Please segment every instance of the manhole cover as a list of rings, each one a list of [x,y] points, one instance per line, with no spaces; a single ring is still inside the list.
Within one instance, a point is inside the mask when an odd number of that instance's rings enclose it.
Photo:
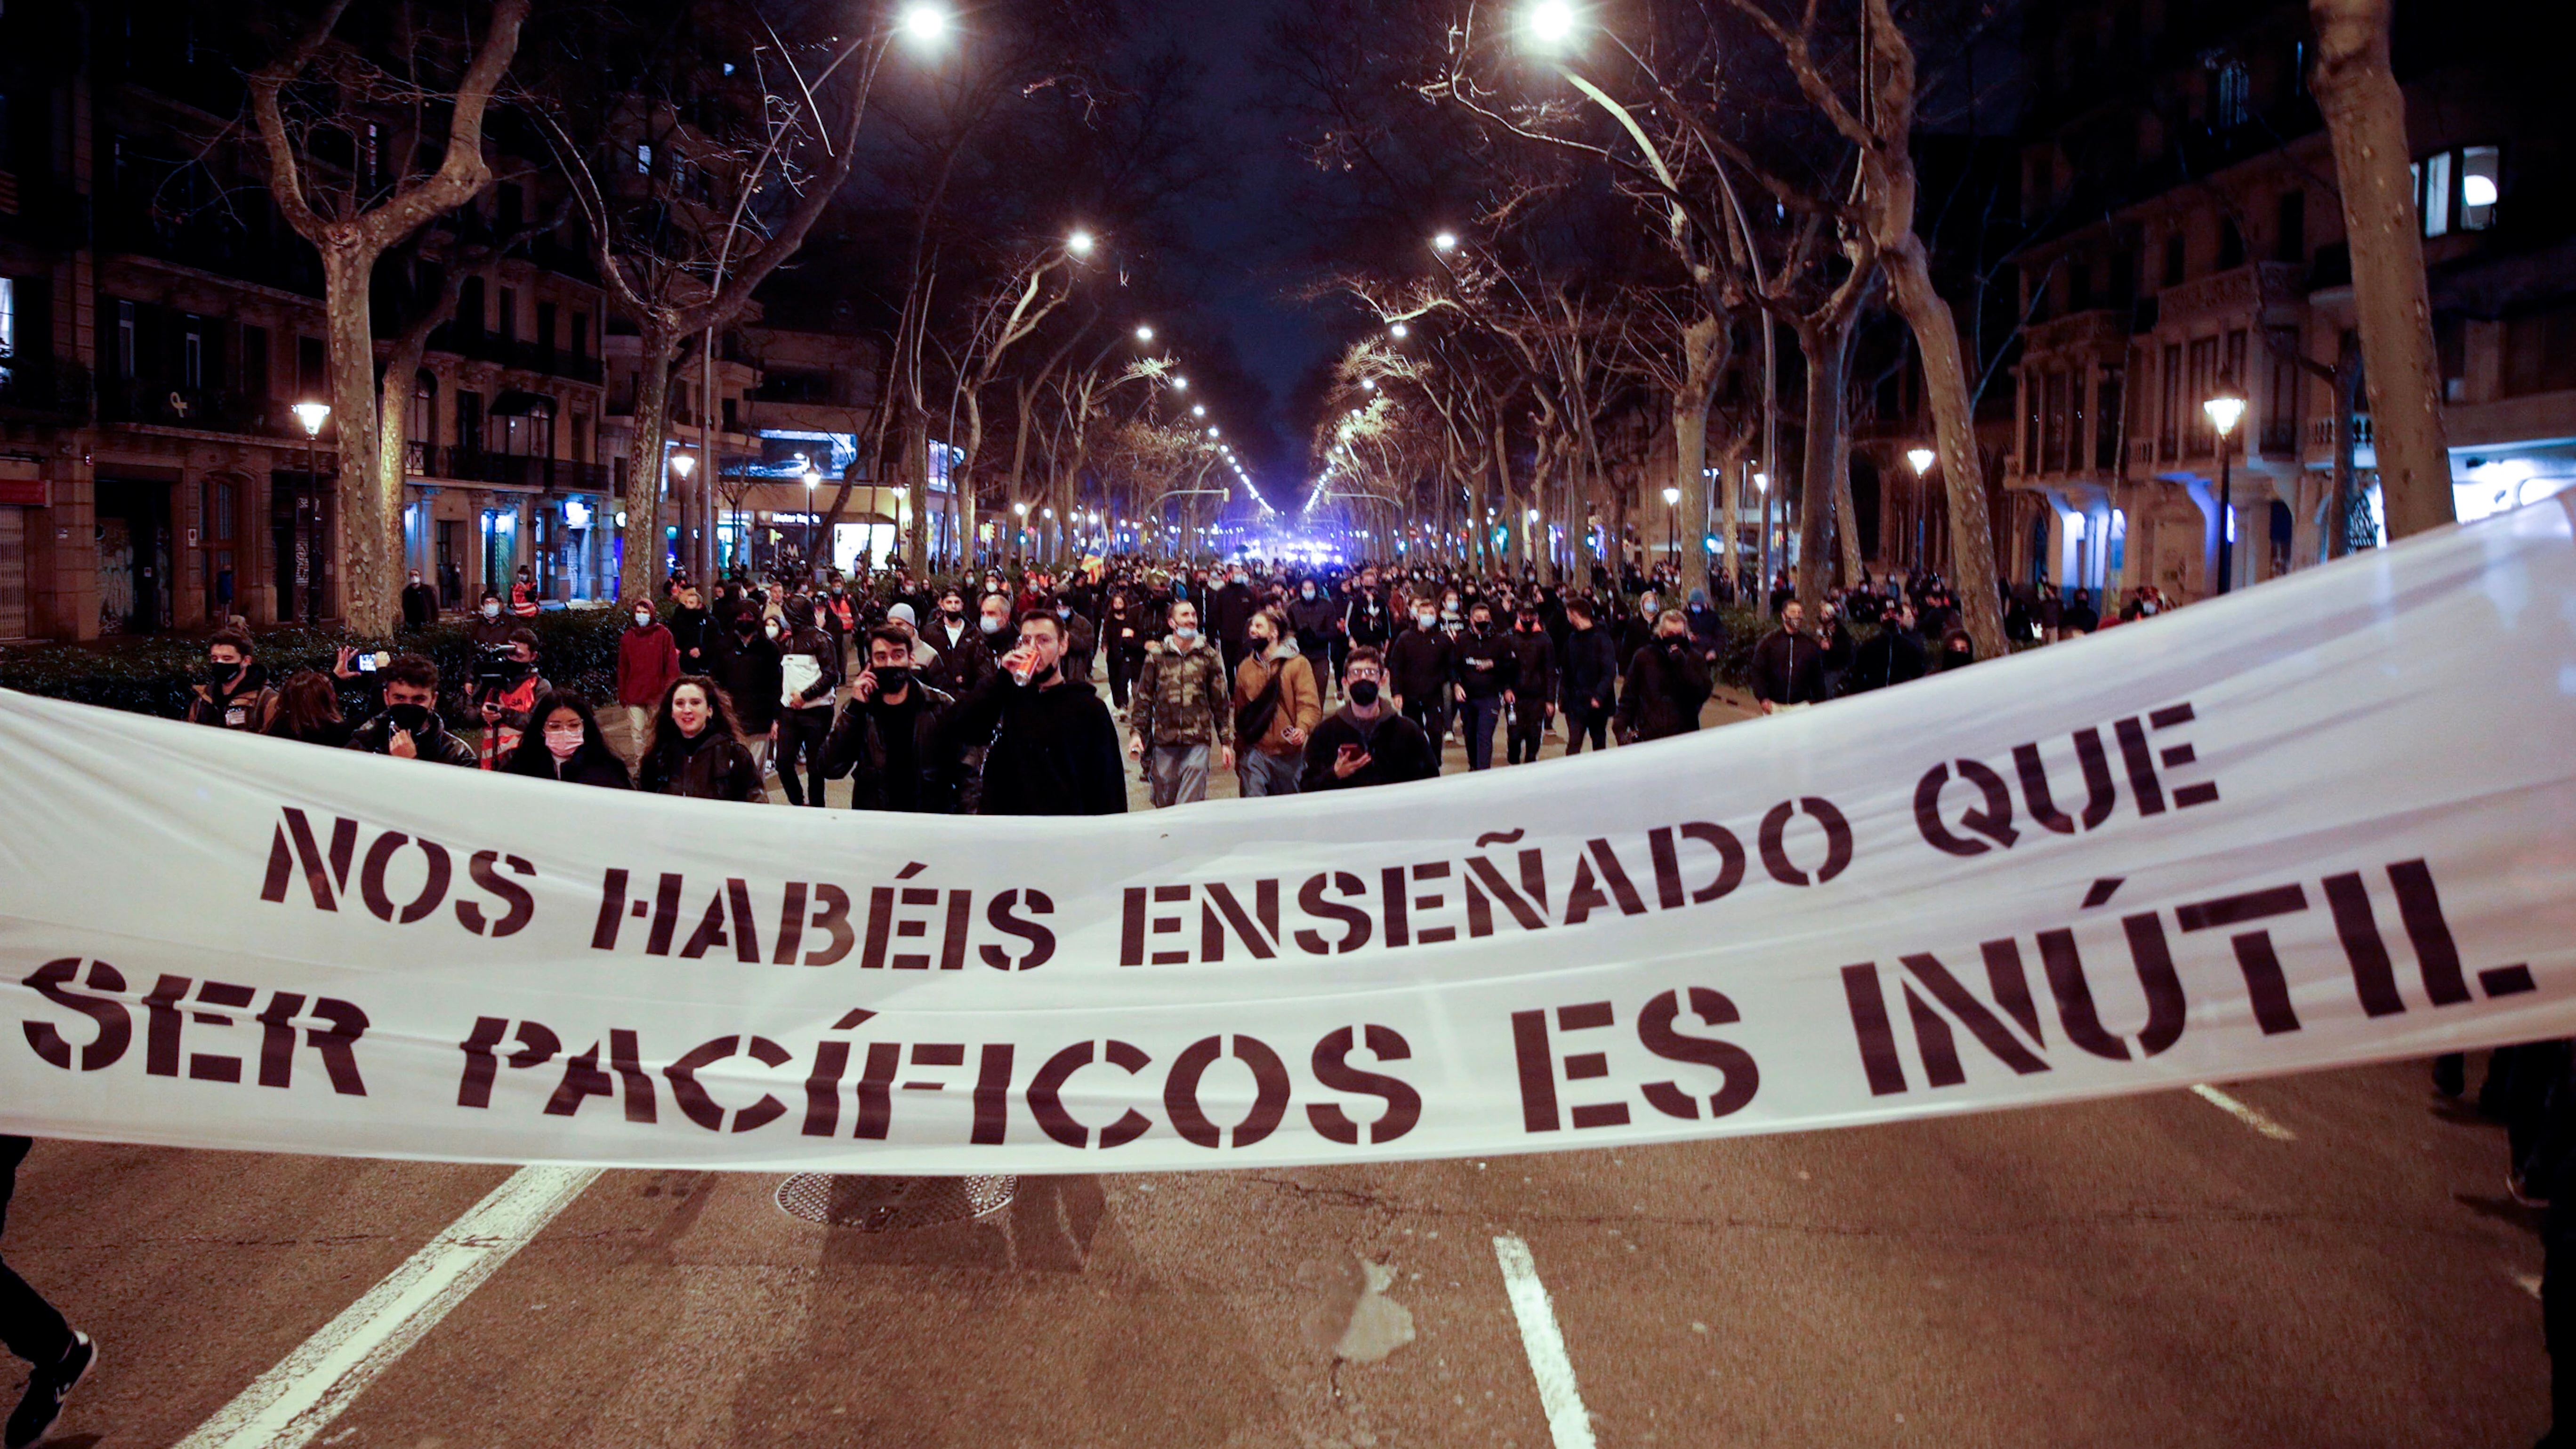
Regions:
[[[900,1177],[802,1173],[787,1177],[776,1191],[775,1202],[786,1214],[804,1221],[867,1232],[913,1230],[979,1218],[1007,1207],[1013,1200],[1017,1180],[1014,1176]]]

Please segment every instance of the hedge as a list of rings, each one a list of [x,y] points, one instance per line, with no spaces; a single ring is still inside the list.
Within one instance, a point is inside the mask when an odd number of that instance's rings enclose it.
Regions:
[[[152,636],[98,644],[25,646],[0,650],[0,688],[134,712],[173,717],[183,714],[207,650],[203,636]],[[443,690],[451,694],[470,677],[473,654],[462,621],[402,633],[391,640],[367,640],[344,632],[292,626],[254,632],[256,657],[277,681],[306,667],[328,673],[342,647],[425,653],[438,664]],[[627,620],[623,609],[550,610],[527,622],[538,637],[539,670],[551,683],[603,702],[613,696],[619,634]],[[376,708],[371,688],[355,683],[342,687],[343,709],[362,714]]]

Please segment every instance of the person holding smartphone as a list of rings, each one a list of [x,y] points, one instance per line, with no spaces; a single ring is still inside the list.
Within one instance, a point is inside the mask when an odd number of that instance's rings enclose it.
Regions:
[[[1439,761],[1427,733],[1411,718],[1390,708],[1383,694],[1386,672],[1385,660],[1374,647],[1353,647],[1344,671],[1345,706],[1320,722],[1307,739],[1302,790],[1307,792],[1397,783],[1434,778],[1439,774]]]

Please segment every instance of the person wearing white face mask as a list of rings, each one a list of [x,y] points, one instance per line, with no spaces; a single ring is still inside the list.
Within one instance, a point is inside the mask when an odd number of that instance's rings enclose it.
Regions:
[[[641,758],[653,716],[665,691],[682,673],[675,635],[658,619],[650,601],[640,596],[630,602],[630,625],[620,633],[615,695],[625,711],[629,728],[632,757]]]
[[[633,782],[627,766],[608,746],[590,709],[577,694],[556,691],[539,699],[530,714],[535,726],[525,734],[502,767],[503,773],[615,789],[633,789]]]
[[[478,648],[504,646],[512,629],[519,627],[516,621],[504,617],[500,596],[494,591],[486,589],[481,596],[475,616],[467,623],[467,643]]]
[[[1397,709],[1421,727],[1436,761],[1443,746],[1451,692],[1458,682],[1455,646],[1449,634],[1441,628],[1439,612],[1428,598],[1419,598],[1412,605],[1412,627],[1398,634],[1387,646],[1383,666],[1387,691]]]
[[[401,606],[405,629],[416,630],[427,628],[436,622],[439,610],[436,592],[424,582],[419,571],[415,569],[409,572],[408,582],[401,595]]]

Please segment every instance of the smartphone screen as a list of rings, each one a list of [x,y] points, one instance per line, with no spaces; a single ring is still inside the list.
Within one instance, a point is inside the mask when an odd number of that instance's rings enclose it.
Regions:
[[[360,653],[356,659],[356,668],[362,672],[373,672],[377,669],[376,656],[372,653]]]

